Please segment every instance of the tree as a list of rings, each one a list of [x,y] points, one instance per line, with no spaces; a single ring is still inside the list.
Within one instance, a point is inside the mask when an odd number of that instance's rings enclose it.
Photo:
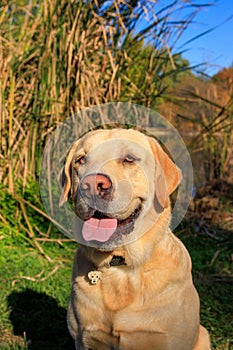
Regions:
[[[232,86],[231,82],[232,76],[232,70],[226,68],[219,72],[212,78],[204,80],[194,75],[188,75],[182,79],[182,81],[175,84],[169,93],[171,97],[169,103],[166,101],[158,108],[162,114],[166,113],[173,121],[179,130],[186,136],[186,140],[192,150],[196,152],[202,152],[203,163],[199,164],[199,168],[203,166],[203,170],[206,178],[201,180],[210,181],[223,178],[227,179],[232,176],[233,164],[233,103]],[[189,136],[189,142],[188,143],[187,132]]]

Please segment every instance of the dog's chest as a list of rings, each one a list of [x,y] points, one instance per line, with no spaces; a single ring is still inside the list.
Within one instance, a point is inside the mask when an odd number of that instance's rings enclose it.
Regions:
[[[99,286],[102,296],[104,305],[108,310],[113,311],[117,311],[125,308],[133,302],[137,293],[138,287],[140,282],[137,274],[132,272],[129,276],[126,270],[128,268],[120,267],[112,267],[105,270],[102,276],[102,282],[101,280]]]

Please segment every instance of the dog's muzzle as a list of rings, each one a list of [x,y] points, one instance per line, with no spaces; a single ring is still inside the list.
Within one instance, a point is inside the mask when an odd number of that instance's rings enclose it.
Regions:
[[[85,241],[89,242],[91,241],[103,246],[115,242],[120,242],[123,235],[126,235],[133,231],[135,221],[141,213],[142,207],[141,201],[139,204],[128,217],[124,219],[116,218],[115,215],[118,206],[123,204],[119,201],[113,201],[114,187],[110,178],[107,174],[99,173],[93,173],[85,176],[81,179],[78,190],[75,196],[76,210],[77,215],[81,217],[84,221],[82,229],[82,235]]]

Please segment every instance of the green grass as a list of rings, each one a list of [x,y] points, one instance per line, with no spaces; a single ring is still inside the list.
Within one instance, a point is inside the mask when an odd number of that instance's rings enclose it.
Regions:
[[[0,280],[3,287],[0,291],[0,308],[1,312],[0,327],[0,349],[5,350],[23,350],[30,349],[37,350],[41,349],[45,350],[74,349],[72,340],[68,333],[66,323],[66,311],[71,285],[70,279],[74,252],[76,247],[75,243],[67,243],[62,246],[47,243],[44,247],[47,254],[53,259],[53,263],[49,262],[34,249],[12,240],[11,246],[4,237],[0,242],[1,258]],[[218,243],[211,238],[195,235],[190,232],[180,235],[190,252],[193,260],[193,268],[194,280],[201,299],[201,320],[210,332],[213,349],[230,349],[231,336],[233,327],[232,312],[232,286],[228,281],[215,280],[214,276],[220,275],[229,268],[229,262],[230,248],[228,244]],[[213,264],[209,265],[217,249],[221,251]],[[55,267],[59,267],[55,273],[48,277]],[[35,279],[35,281],[26,279],[25,277]],[[44,281],[40,282],[43,277]]]
[[[68,332],[66,322],[66,312],[71,286],[71,273],[74,254],[77,246],[72,242],[65,242],[59,243],[58,239],[65,238],[53,228],[48,238],[56,238],[57,242],[45,241],[40,243],[43,253],[38,250],[27,236],[27,232],[22,227],[26,226],[24,218],[18,210],[19,204],[13,197],[2,190],[1,195],[0,208],[5,220],[0,221],[0,286],[0,350],[74,350],[74,344]],[[192,222],[184,220],[181,227],[177,230],[177,234],[187,247],[192,257],[194,282],[198,290],[201,301],[201,322],[210,332],[212,345],[212,349],[223,350],[229,350],[232,345],[232,331],[233,327],[232,308],[232,275],[231,271],[232,231],[225,231],[213,238],[206,234],[195,233],[192,227]],[[49,223],[26,206],[28,218],[35,232],[35,226],[42,232],[48,232]],[[25,198],[32,201],[31,196],[36,201],[38,197],[36,187],[29,187],[24,194]],[[37,232],[34,237],[40,237]]]
[[[178,235],[188,249],[192,259],[193,267],[193,273],[194,283],[199,293],[201,304],[201,323],[207,328],[210,333],[211,339],[212,349],[223,350],[230,350],[233,345],[233,330],[232,299],[232,265],[231,257],[233,245],[232,236],[232,232],[224,232],[224,239],[217,240],[206,235],[195,234],[188,226],[186,232]]]
[[[71,286],[71,275],[73,258],[77,245],[73,242],[61,242],[65,237],[61,234],[43,217],[29,207],[25,205],[26,215],[22,215],[19,202],[5,188],[1,188],[0,195],[0,210],[2,214],[0,222],[0,285],[0,350],[7,350],[60,350],[73,350],[73,341],[68,332],[66,324],[66,312]],[[24,192],[23,197],[40,208],[38,184],[30,182]],[[34,240],[28,236],[28,227],[25,216],[33,229]],[[40,250],[33,241],[38,238],[43,238],[45,241],[37,241],[40,245]],[[17,196],[22,196],[20,184],[17,188]],[[49,241],[52,237],[55,241]]]
[[[66,324],[66,311],[71,285],[71,273],[73,256],[77,245],[73,243],[67,243],[60,246],[56,243],[47,243],[43,248],[54,262],[49,262],[36,250],[14,240],[9,244],[9,240],[3,238],[0,242],[1,258],[0,280],[3,287],[0,291],[0,308],[1,312],[0,325],[0,350],[30,349],[37,350],[73,349],[73,342],[68,332]]]

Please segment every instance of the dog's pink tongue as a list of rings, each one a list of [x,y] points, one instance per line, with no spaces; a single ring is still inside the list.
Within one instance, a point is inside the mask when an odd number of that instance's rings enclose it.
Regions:
[[[117,227],[117,219],[111,219],[109,218],[101,219],[92,218],[86,221],[85,221],[83,226],[82,231],[83,238],[87,241],[95,240],[101,242],[106,242],[112,235],[115,231]]]

